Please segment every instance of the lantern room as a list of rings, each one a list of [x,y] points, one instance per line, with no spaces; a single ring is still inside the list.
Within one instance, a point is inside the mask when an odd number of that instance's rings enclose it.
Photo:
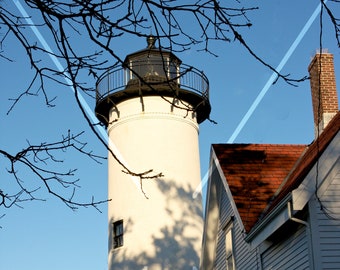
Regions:
[[[168,97],[187,102],[192,106],[192,110],[196,113],[198,123],[202,122],[209,117],[211,109],[209,101],[209,82],[204,73],[191,66],[182,64],[181,60],[171,52],[166,50],[160,49],[155,46],[156,39],[152,36],[147,36],[147,48],[133,53],[126,56],[122,66],[108,70],[98,79],[96,89],[96,116],[103,124],[107,126],[108,120],[108,115],[111,108],[120,102],[136,97],[157,96]]]

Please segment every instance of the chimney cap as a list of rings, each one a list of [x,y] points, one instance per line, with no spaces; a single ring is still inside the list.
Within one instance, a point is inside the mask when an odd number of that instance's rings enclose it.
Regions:
[[[319,48],[317,49],[316,50],[316,54],[321,54],[319,53],[324,54],[329,54],[329,52],[327,48]]]

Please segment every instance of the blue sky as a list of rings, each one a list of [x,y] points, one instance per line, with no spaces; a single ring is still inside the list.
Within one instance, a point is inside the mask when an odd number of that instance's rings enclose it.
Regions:
[[[38,192],[47,202],[36,201],[24,204],[23,209],[14,207],[6,211],[6,216],[0,219],[0,254],[1,262],[0,269],[9,270],[25,269],[29,270],[46,269],[80,269],[87,270],[107,268],[107,225],[106,204],[100,207],[101,213],[93,209],[80,209],[73,212],[57,199],[49,196],[42,190]],[[75,103],[70,89],[53,84],[47,85],[49,94],[57,97],[54,108],[46,108],[42,97],[25,97],[9,115],[5,115],[12,103],[9,99],[14,97],[28,84],[33,73],[26,61],[24,52],[17,45],[12,38],[2,47],[16,62],[10,63],[0,59],[2,88],[0,103],[1,147],[9,152],[14,153],[27,146],[26,140],[36,144],[45,141],[58,139],[70,129],[75,133],[85,130],[83,140],[88,142],[88,148],[106,157],[106,150],[92,134]],[[182,61],[204,71],[210,82],[210,97],[212,108],[211,118],[219,124],[215,125],[207,121],[200,125],[201,173],[203,177],[207,171],[211,143],[226,143],[272,74],[272,72],[253,59],[237,42],[227,43],[212,44],[217,57],[192,50],[176,54]],[[300,83],[298,87],[293,87],[279,80],[273,87],[272,85],[234,141],[240,143],[266,143],[309,144],[314,137],[309,81]],[[271,1],[251,1],[261,8],[249,16],[253,24],[251,28],[242,30],[243,36],[256,53],[272,65],[278,65],[318,5],[316,0],[275,0]],[[107,163],[98,164],[84,157],[70,153],[68,159],[69,166],[78,168],[77,175],[80,179],[81,188],[76,197],[81,201],[90,201],[92,196],[100,200],[107,198]],[[281,73],[290,73],[292,77],[299,78],[307,75],[307,67],[319,44],[319,22],[317,18],[296,48],[283,68]],[[334,54],[336,72],[340,73],[340,56],[333,33],[325,15],[323,47]],[[127,54],[146,47],[144,39],[138,43],[122,38],[116,46],[115,51],[123,58]],[[6,167],[0,166],[2,187],[10,187],[9,179],[6,173]],[[94,100],[85,97],[89,106],[94,109]],[[31,184],[33,188],[38,185],[33,178]],[[14,9],[11,2],[4,3]],[[340,85],[340,74],[336,85]],[[31,175],[27,174],[25,178],[30,179]],[[0,209],[1,216],[4,209]]]

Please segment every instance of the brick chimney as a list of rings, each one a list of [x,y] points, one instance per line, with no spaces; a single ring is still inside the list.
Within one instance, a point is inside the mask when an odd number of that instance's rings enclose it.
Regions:
[[[315,137],[317,137],[324,129],[332,118],[339,111],[338,105],[338,101],[335,76],[333,59],[333,55],[327,52],[318,52],[314,57],[309,65],[308,69],[310,76],[310,80],[312,100],[314,119]]]

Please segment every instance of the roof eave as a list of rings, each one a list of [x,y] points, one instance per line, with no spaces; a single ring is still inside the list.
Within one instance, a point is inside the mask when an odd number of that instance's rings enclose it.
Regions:
[[[280,227],[289,220],[289,215],[288,211],[287,204],[292,198],[291,193],[288,193],[284,199],[280,201],[272,211],[257,223],[255,225],[248,234],[244,238],[246,242],[250,243],[252,249],[257,247],[261,243],[265,240]],[[272,226],[267,226],[270,222]]]

